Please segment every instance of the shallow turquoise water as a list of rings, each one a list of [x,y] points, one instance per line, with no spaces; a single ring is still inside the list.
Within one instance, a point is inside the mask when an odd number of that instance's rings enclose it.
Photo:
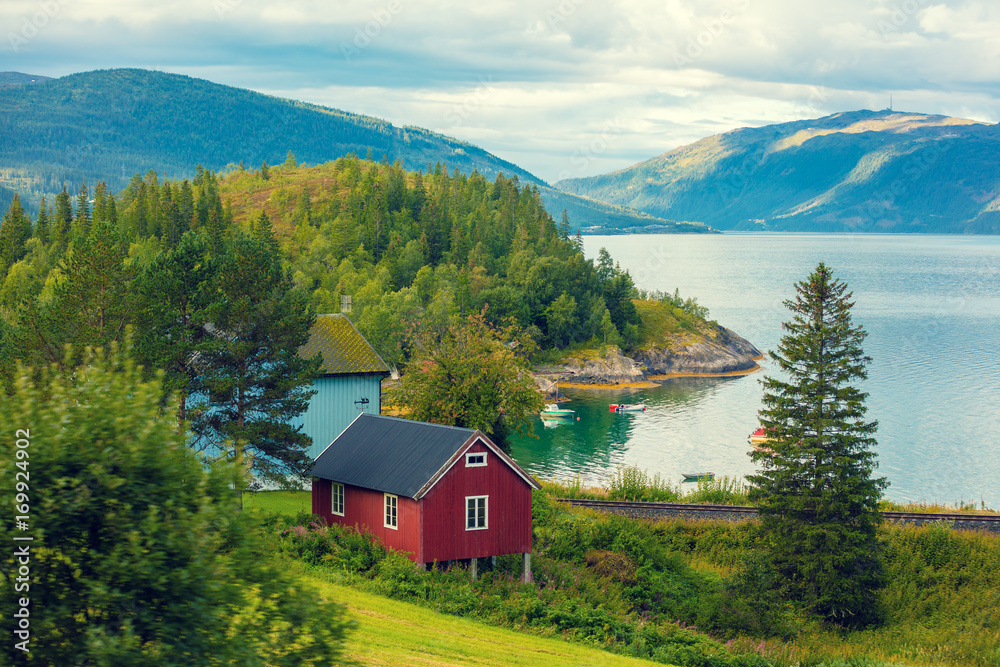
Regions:
[[[973,501],[1000,508],[1000,237],[774,234],[585,237],[585,254],[594,258],[603,245],[642,289],[679,290],[710,309],[710,317],[740,334],[764,351],[776,348],[788,312],[781,303],[793,295],[793,283],[806,277],[819,261],[825,261],[855,294],[855,320],[869,332],[864,351],[874,359],[862,388],[869,393],[869,417],[879,421],[879,472],[891,482],[886,496],[894,500]],[[742,476],[754,471],[747,453],[747,434],[757,426],[761,374],[773,371],[765,357],[764,372],[736,378],[679,378],[649,390],[566,391],[581,420],[547,429],[539,419],[534,428],[540,439],[518,438],[513,445],[513,456],[531,472],[547,477],[569,477],[578,474],[590,482],[601,482],[621,464],[635,465],[678,481],[682,473],[710,470],[719,475]],[[618,415],[607,412],[611,402],[646,402],[646,413]]]

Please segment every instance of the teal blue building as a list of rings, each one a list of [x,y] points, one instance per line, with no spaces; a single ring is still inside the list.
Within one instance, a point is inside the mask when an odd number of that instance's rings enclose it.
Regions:
[[[362,412],[379,415],[381,411],[381,381],[390,374],[390,369],[348,318],[340,314],[318,315],[310,333],[309,341],[299,351],[300,356],[311,359],[320,353],[323,361],[313,387],[316,391],[307,410],[292,426],[302,425],[304,432],[312,438],[313,443],[307,453],[313,460]]]

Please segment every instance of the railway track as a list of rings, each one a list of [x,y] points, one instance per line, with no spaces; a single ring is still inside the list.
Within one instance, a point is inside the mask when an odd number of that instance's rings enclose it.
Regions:
[[[604,512],[622,514],[636,518],[662,518],[684,516],[695,518],[735,521],[748,520],[758,516],[756,507],[678,503],[613,501],[572,499],[556,499],[560,502]],[[915,525],[923,525],[935,522],[948,522],[955,530],[981,530],[1000,533],[1000,514],[938,513],[892,512],[883,512],[884,518],[889,521]]]

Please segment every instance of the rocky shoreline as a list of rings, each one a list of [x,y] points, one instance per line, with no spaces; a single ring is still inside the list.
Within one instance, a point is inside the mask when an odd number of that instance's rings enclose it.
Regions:
[[[604,358],[571,358],[557,367],[538,372],[540,383],[544,388],[545,380],[565,386],[587,387],[623,385],[653,385],[656,380],[679,376],[721,376],[745,374],[759,369],[758,360],[762,358],[762,353],[748,341],[721,325],[709,335],[677,335],[663,345],[637,350],[626,356],[615,346],[609,347]]]

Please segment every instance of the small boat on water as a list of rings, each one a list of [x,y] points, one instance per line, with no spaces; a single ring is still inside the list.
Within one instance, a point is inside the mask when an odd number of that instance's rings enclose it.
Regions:
[[[573,418],[575,415],[575,411],[567,408],[561,408],[556,404],[546,404],[545,408],[539,413],[541,418],[545,420],[564,418]]]
[[[712,472],[700,472],[698,473],[682,473],[685,482],[709,481],[714,479],[715,474]]]
[[[609,404],[609,412],[632,412],[645,411],[646,408],[645,404]]]
[[[771,449],[765,445],[771,440],[762,426],[753,432],[748,437],[748,444],[755,450],[766,453],[773,453]]]

